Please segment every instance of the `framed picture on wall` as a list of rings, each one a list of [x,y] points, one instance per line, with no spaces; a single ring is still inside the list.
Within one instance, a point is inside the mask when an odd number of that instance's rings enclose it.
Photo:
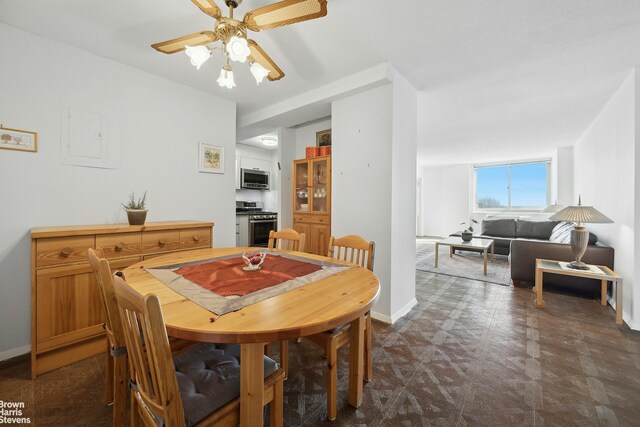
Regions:
[[[224,147],[216,146],[204,143],[199,143],[199,171],[206,173],[213,173],[224,174]]]
[[[319,147],[327,146],[331,146],[331,129],[327,129],[329,130],[325,130],[317,132],[316,133],[316,146]]]
[[[16,150],[30,152],[37,152],[37,133],[29,131],[7,128],[0,126],[0,149]]]

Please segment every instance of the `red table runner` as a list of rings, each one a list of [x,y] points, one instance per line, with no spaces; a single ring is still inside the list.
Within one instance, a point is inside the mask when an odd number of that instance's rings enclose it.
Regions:
[[[239,257],[213,261],[203,264],[187,266],[177,269],[175,273],[196,284],[219,295],[226,297],[237,296],[242,296],[274,286],[296,278],[308,275],[322,269],[320,265],[312,264],[276,255],[270,255],[265,258],[260,270],[252,271],[246,271],[242,269],[246,264],[243,258]]]

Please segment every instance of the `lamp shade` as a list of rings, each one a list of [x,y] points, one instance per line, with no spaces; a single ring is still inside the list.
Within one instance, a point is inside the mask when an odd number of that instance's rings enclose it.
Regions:
[[[580,205],[576,206],[570,206],[563,209],[550,217],[549,219],[577,223],[613,223],[613,221],[591,206],[583,206]]]

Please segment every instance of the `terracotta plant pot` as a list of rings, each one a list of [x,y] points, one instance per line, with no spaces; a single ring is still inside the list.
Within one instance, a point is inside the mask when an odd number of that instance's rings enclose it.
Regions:
[[[462,240],[466,242],[468,242],[472,240],[473,236],[473,234],[471,233],[462,233],[461,236]]]
[[[144,225],[146,218],[148,210],[127,210],[128,221],[130,225]]]

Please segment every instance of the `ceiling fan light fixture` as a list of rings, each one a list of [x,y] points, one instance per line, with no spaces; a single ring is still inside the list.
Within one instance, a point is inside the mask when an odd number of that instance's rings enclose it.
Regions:
[[[266,136],[261,138],[261,141],[263,145],[270,147],[276,146],[278,142],[277,138],[272,136]]]
[[[249,68],[257,83],[259,85],[269,73],[269,70],[268,70],[260,64],[254,61],[250,63]]]
[[[202,65],[211,57],[211,51],[205,46],[186,46],[185,51],[187,55],[191,60],[191,64],[195,66],[199,70]]]
[[[217,80],[219,86],[224,87],[231,89],[236,86],[234,80],[232,68],[229,64],[225,64],[222,68],[219,78]]]
[[[232,36],[226,43],[226,50],[227,54],[231,60],[243,63],[246,62],[247,57],[250,55],[250,51],[247,40],[244,38],[236,36]]]

